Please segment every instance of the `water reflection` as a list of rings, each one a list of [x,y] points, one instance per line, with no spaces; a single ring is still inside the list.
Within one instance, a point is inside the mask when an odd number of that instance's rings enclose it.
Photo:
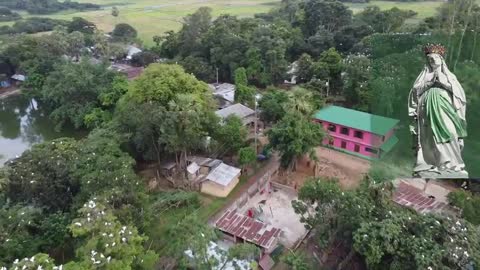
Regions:
[[[35,100],[20,96],[12,96],[5,99],[0,99],[0,167],[8,160],[22,154],[26,150],[30,148],[33,144],[52,139],[62,137],[81,137],[83,132],[76,132],[71,128],[66,128],[61,132],[56,132],[53,124],[48,117],[48,115]]]

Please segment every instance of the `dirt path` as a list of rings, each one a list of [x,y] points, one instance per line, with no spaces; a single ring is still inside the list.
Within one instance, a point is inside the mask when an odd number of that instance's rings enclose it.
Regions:
[[[352,188],[356,187],[370,168],[370,161],[351,155],[330,149],[319,147],[317,150],[317,155],[320,160],[319,171],[320,176],[334,177],[339,179],[341,185],[345,188]]]
[[[370,167],[370,162],[361,158],[350,155],[333,150],[321,147],[317,148],[317,156],[319,160],[317,170],[317,177],[325,177],[338,179],[341,186],[346,189],[351,189],[357,187],[364,176],[368,171]],[[293,173],[289,175],[282,175],[278,180],[279,183],[299,188],[311,177],[315,176],[315,170],[314,163],[310,162],[308,158],[304,158],[297,163],[297,170]]]
[[[0,99],[3,99],[7,97],[12,95],[16,95],[21,93],[21,89],[19,88],[14,87],[11,87],[7,88],[0,90]]]

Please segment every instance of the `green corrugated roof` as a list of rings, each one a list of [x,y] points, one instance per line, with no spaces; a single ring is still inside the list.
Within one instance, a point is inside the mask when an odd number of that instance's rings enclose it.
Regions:
[[[380,135],[384,135],[394,127],[399,121],[399,120],[371,114],[363,112],[332,105],[324,108],[319,111],[315,113],[314,118],[322,121],[326,121],[337,124],[369,132]]]
[[[379,148],[385,153],[389,152],[395,145],[399,140],[398,139],[395,135],[393,135]]]

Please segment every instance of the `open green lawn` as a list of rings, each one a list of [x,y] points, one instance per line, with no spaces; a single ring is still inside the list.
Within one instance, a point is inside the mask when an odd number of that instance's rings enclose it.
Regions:
[[[68,12],[63,12],[44,16],[57,19],[70,19],[73,17],[82,17],[93,22],[101,29],[105,31],[111,31],[116,23],[127,23],[132,25],[138,30],[140,38],[144,41],[145,45],[153,45],[152,36],[159,35],[169,30],[176,30],[181,27],[182,19],[185,16],[192,13],[200,7],[207,6],[212,8],[214,17],[226,13],[242,17],[251,16],[256,13],[267,12],[281,0],[174,0],[76,0],[79,2],[88,2],[103,5],[102,10],[95,11],[79,12],[72,11]],[[116,18],[111,15],[111,7],[116,5],[121,14]],[[23,13],[24,18],[31,15]]]

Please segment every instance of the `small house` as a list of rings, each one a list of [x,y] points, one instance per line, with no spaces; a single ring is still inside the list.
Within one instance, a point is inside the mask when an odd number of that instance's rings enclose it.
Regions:
[[[227,83],[223,83],[219,84],[209,84],[210,89],[213,91],[213,95],[217,100],[219,104],[219,109],[222,109],[232,105],[234,102],[236,88],[235,85]]]
[[[193,156],[189,156],[187,159],[189,166],[193,163],[196,163],[199,167],[198,173],[201,174],[206,175],[210,173],[213,169],[222,163],[222,161],[221,160],[203,157]]]
[[[12,79],[14,83],[13,84],[15,85],[19,85],[24,82],[25,82],[26,78],[26,76],[21,74],[15,74],[10,78]]]
[[[200,167],[196,162],[192,162],[191,164],[187,166],[187,176],[188,180],[192,181],[196,179],[200,176]]]
[[[399,140],[394,134],[395,128],[399,122],[398,120],[368,113],[342,107],[338,106],[328,106],[317,112],[314,116],[314,121],[322,125],[324,129],[328,132],[330,138],[325,138],[322,143],[326,146],[340,151],[355,155],[360,157],[374,160],[382,157],[392,149]]]
[[[243,104],[238,103],[233,105],[232,105],[223,109],[216,111],[216,115],[220,117],[220,118],[224,120],[229,117],[229,116],[234,115],[240,118],[245,126],[250,125],[248,126],[253,126],[256,120],[256,118],[255,111],[243,105]]]
[[[218,197],[227,197],[228,195],[235,187],[238,184],[241,173],[241,169],[221,163],[212,170],[206,177],[202,183],[201,188],[201,192],[207,194]]]
[[[132,60],[133,56],[142,52],[142,50],[135,46],[131,45],[130,44],[127,48],[127,52],[126,59],[128,60]]]

